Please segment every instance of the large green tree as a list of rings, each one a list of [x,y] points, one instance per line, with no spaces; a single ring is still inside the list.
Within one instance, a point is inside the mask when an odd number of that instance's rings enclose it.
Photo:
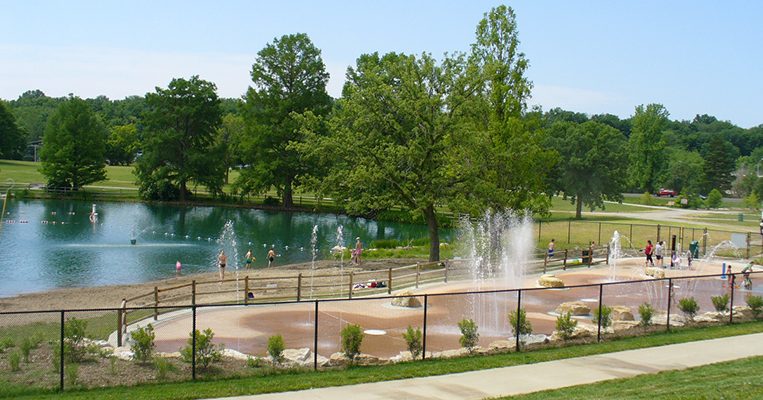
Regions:
[[[638,190],[652,192],[656,189],[656,182],[662,171],[665,158],[664,150],[666,146],[663,136],[663,132],[666,128],[668,120],[668,112],[661,104],[650,104],[646,106],[640,105],[636,107],[635,113],[631,120],[632,130],[629,140],[630,170],[631,181]]]
[[[702,151],[705,161],[704,165],[705,189],[708,192],[713,189],[717,189],[723,193],[730,188],[733,181],[732,173],[735,169],[735,162],[739,155],[737,148],[732,144],[724,139],[719,135],[714,135],[703,148]]]
[[[247,134],[243,144],[244,163],[251,165],[242,171],[236,186],[241,193],[262,193],[274,186],[282,197],[283,205],[289,207],[293,206],[293,189],[314,171],[314,166],[299,152],[294,144],[304,142],[299,115],[308,112],[316,116],[325,116],[330,110],[332,102],[326,91],[326,84],[329,77],[319,51],[306,34],[292,34],[276,39],[258,52],[251,73],[253,86],[247,91],[243,114],[247,125]]]
[[[603,208],[603,200],[622,201],[622,193],[625,189],[627,167],[626,138],[619,130],[599,122],[589,121],[581,124],[570,122],[556,122],[549,130],[548,146],[557,150],[561,156],[556,171],[556,188],[576,205],[576,218],[581,218],[583,206],[587,206],[592,210],[598,207]]]
[[[8,106],[4,101],[0,100],[0,159],[20,159],[23,154],[25,146],[25,134],[18,125],[15,117]]]
[[[76,97],[70,97],[58,106],[55,112],[48,120],[43,139],[43,145],[41,153],[41,171],[46,178],[48,186],[73,190],[77,190],[83,186],[106,178],[105,163],[105,151],[106,131],[104,126],[84,100]]]
[[[661,187],[673,189],[679,193],[696,194],[702,191],[704,180],[704,161],[698,152],[690,151],[675,147],[668,147],[665,151],[666,165],[661,176],[657,181]]]
[[[222,113],[214,84],[194,76],[187,80],[181,78],[173,79],[166,89],[156,87],[155,93],[147,93],[146,98],[147,111],[143,120],[144,128],[142,146],[143,153],[136,166],[136,172],[139,182],[139,189],[143,198],[160,199],[174,199],[186,201],[190,193],[189,184],[201,184],[215,195],[221,195],[226,170],[222,148],[216,140],[216,133],[221,123]]]
[[[128,124],[112,126],[109,130],[106,149],[106,157],[111,165],[128,165],[134,161],[139,145],[137,126],[133,123]]]

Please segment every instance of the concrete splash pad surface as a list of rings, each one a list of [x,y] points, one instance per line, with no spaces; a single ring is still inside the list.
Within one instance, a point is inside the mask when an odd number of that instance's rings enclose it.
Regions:
[[[457,292],[505,289],[498,280],[480,283],[478,290],[471,280],[430,285],[414,291],[423,305],[423,294],[430,294],[427,306],[427,352],[435,352],[460,348],[458,322],[465,318],[474,319],[479,328],[481,347],[498,340],[513,340],[507,314],[517,309],[517,292],[464,295]],[[281,334],[287,348],[313,348],[314,332],[314,302],[290,304],[197,308],[197,329],[211,328],[215,334],[214,341],[246,354],[257,356],[266,356],[268,336]],[[385,334],[365,335],[361,351],[372,356],[389,358],[407,349],[402,336],[408,326],[423,328],[423,307],[407,308],[392,306],[389,299],[359,299],[351,301],[320,302],[318,317],[318,353],[325,356],[340,350],[340,330],[348,323],[358,324],[365,330],[380,330]],[[555,328],[556,315],[554,311],[561,302],[584,301],[593,309],[598,308],[599,286],[523,291],[521,302],[536,333],[550,335]],[[727,293],[726,281],[717,277],[683,281],[679,277],[720,273],[720,262],[695,262],[691,270],[665,270],[667,277],[674,277],[674,297],[671,314],[680,314],[675,305],[681,297],[694,296],[699,303],[701,312],[713,310],[710,296]],[[604,286],[602,303],[610,306],[619,305],[630,307],[633,314],[638,318],[638,305],[648,301],[659,314],[667,307],[667,281],[648,281],[639,283]],[[191,312],[180,312],[156,323],[156,351],[173,352],[186,345],[192,325]],[[569,286],[609,282],[610,270],[607,266],[560,271],[555,274]],[[643,260],[639,259],[618,260],[617,281],[643,279]],[[576,317],[581,325],[596,327],[590,316]],[[535,276],[525,280],[524,288],[537,288]],[[743,303],[744,290],[738,289],[737,305]],[[734,271],[739,271],[743,264],[737,261]],[[755,293],[763,289],[753,285]]]

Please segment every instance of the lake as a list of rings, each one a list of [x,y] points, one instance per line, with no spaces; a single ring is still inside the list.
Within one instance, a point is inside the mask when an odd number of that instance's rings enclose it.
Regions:
[[[276,265],[311,261],[311,239],[313,228],[317,224],[316,245],[319,259],[329,257],[331,248],[339,244],[338,229],[342,228],[342,245],[354,248],[355,237],[360,237],[366,249],[374,239],[397,239],[410,240],[427,236],[427,226],[377,221],[340,215],[268,211],[245,208],[212,207],[198,206],[188,207],[135,203],[96,203],[97,221],[91,224],[90,217],[92,203],[77,201],[45,200],[9,200],[0,231],[0,297],[58,288],[137,283],[175,276],[175,262],[181,260],[183,274],[217,271],[216,261],[217,253],[222,247],[228,256],[229,272],[235,270],[236,263],[242,269],[244,255],[249,247],[256,257],[255,268],[266,265],[266,252],[272,247],[278,255]],[[448,238],[449,232],[440,233],[444,240]],[[129,244],[134,236],[136,245]]]

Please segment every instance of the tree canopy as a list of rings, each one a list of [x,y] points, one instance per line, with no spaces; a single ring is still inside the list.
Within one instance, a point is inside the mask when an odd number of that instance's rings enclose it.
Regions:
[[[650,104],[646,106],[638,105],[632,120],[632,129],[629,141],[630,167],[630,176],[635,187],[642,191],[655,192],[656,182],[664,163],[664,150],[666,146],[663,137],[663,132],[667,125],[669,112],[661,104]]]
[[[5,102],[0,100],[0,159],[20,159],[26,144],[24,139],[25,135],[23,131],[18,125],[15,117],[12,113],[9,107]]]

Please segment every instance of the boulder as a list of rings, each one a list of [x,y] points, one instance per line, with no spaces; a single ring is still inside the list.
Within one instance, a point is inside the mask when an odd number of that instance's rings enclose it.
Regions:
[[[114,348],[113,353],[116,358],[123,360],[128,360],[126,361],[132,360],[134,354],[130,349],[129,347],[116,347],[118,348]]]
[[[753,320],[753,316],[752,312],[750,308],[746,306],[735,306],[733,309],[733,316],[734,320],[740,322]]]
[[[232,349],[226,348],[221,351],[222,356],[227,357],[238,360],[247,360],[250,356],[248,355]]]
[[[461,349],[447,350],[433,354],[433,358],[449,358],[462,357],[470,354],[466,348],[459,348]],[[475,352],[479,350],[479,346],[473,348]]]
[[[568,302],[562,303],[556,308],[555,312],[561,315],[568,313],[571,313],[572,316],[585,316],[591,314],[591,308],[586,303],[579,301],[572,302]]]
[[[391,303],[394,306],[410,308],[417,308],[422,306],[421,302],[413,293],[409,291],[405,291],[394,298]]]
[[[613,321],[612,328],[613,332],[618,332],[627,331],[639,327],[639,321],[627,320],[619,320],[617,321]]]
[[[613,306],[612,309],[611,317],[613,321],[635,321],[635,318],[632,312],[630,307],[624,306]]]
[[[161,358],[182,358],[182,356],[180,352],[157,352],[156,355],[157,356]]]
[[[516,340],[499,340],[489,343],[488,349],[494,352],[505,352],[516,348]]]
[[[645,270],[645,275],[653,277],[657,279],[660,279],[665,277],[665,273],[664,269],[656,267],[647,267]]]
[[[302,348],[298,349],[285,349],[282,354],[283,358],[293,362],[299,364],[309,361],[312,361],[311,352],[310,348]]]
[[[552,274],[546,274],[541,276],[538,280],[538,284],[543,287],[555,288],[559,288],[564,287],[563,281],[559,278]]]

